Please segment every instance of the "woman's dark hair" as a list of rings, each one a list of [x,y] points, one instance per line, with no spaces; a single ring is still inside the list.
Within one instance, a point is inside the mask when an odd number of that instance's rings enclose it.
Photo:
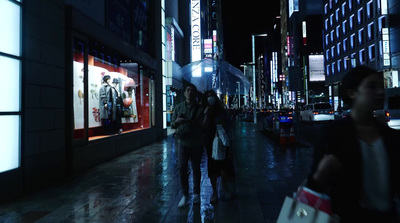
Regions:
[[[364,66],[357,66],[349,71],[344,77],[342,81],[342,84],[340,88],[340,94],[344,103],[352,107],[353,101],[349,96],[348,93],[349,90],[354,90],[356,91],[364,79],[371,75],[372,74],[382,75],[383,77],[383,73],[371,68]]]
[[[225,107],[222,101],[220,100],[215,92],[216,91],[210,90],[205,92],[204,93],[204,94],[201,101],[201,105],[205,107],[207,106],[208,102],[208,97],[211,96],[215,97],[217,101],[216,101],[215,105],[216,109],[216,112],[221,112]]]

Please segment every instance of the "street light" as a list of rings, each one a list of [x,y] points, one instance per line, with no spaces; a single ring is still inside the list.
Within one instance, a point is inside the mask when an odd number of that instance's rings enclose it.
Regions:
[[[257,123],[256,106],[256,84],[255,67],[255,37],[265,37],[268,35],[266,34],[252,34],[252,57],[253,69],[252,68],[253,75],[253,107],[254,123]]]

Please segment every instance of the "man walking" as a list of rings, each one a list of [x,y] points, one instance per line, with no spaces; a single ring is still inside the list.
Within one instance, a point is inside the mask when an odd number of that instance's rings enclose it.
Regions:
[[[172,116],[172,128],[177,129],[175,134],[178,151],[178,160],[181,188],[183,192],[183,196],[178,205],[178,207],[183,207],[189,199],[189,186],[188,161],[191,160],[193,175],[193,182],[194,186],[193,190],[194,194],[193,199],[193,204],[200,204],[200,193],[201,171],[200,166],[203,150],[202,136],[203,132],[203,128],[201,124],[203,120],[203,110],[197,102],[197,88],[191,84],[185,88],[184,97],[185,95],[185,101],[177,105]]]

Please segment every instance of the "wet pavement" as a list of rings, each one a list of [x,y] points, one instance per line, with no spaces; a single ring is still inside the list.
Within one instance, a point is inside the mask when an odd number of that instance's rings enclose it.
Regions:
[[[7,222],[17,223],[22,222],[119,222],[166,222],[253,222],[276,222],[284,197],[291,194],[309,173],[312,160],[312,148],[300,147],[282,148],[274,144],[258,130],[258,126],[252,123],[236,121],[233,127],[232,134],[236,174],[235,187],[237,194],[229,200],[222,199],[211,205],[209,201],[212,194],[212,187],[207,176],[206,159],[204,154],[202,164],[201,205],[193,205],[191,201],[185,208],[176,207],[182,195],[177,168],[177,155],[173,138],[169,136],[161,141],[139,149],[106,163],[93,168],[85,173],[80,174],[67,181],[60,186],[56,186],[6,204],[0,205],[0,223]]]

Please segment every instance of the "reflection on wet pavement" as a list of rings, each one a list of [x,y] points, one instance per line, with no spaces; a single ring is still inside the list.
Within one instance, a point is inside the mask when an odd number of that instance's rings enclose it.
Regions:
[[[258,131],[254,123],[236,122],[232,131],[232,136],[235,154],[235,166],[237,174],[236,185],[237,194],[230,200],[225,200],[220,197],[219,202],[211,205],[209,201],[212,194],[212,187],[207,176],[206,157],[202,158],[201,205],[193,205],[191,200],[185,208],[176,208],[182,195],[177,169],[177,157],[173,137],[168,137],[161,141],[134,151],[109,162],[98,166],[83,174],[78,175],[61,186],[55,187],[7,204],[0,205],[0,222],[122,222],[254,222],[275,222],[284,199],[286,195],[290,195],[307,175],[311,164],[312,150],[308,148],[298,148],[282,149],[275,145]]]

